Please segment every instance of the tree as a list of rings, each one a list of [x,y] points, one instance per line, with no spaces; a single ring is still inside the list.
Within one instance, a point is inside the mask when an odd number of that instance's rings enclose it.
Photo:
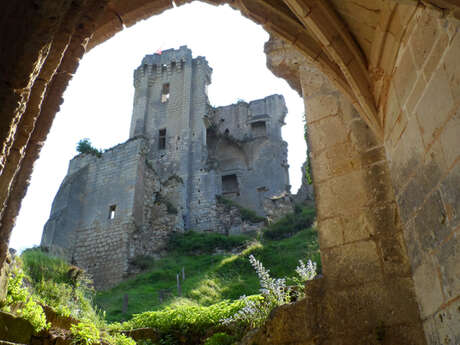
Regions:
[[[102,153],[102,151],[97,149],[91,145],[91,143],[89,139],[88,138],[84,138],[78,142],[76,149],[79,153],[86,154],[90,154],[94,155],[98,157],[101,157]]]

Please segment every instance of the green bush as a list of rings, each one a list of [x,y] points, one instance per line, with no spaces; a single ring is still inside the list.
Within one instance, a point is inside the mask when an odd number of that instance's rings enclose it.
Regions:
[[[222,332],[218,332],[220,333],[216,333],[207,339],[204,345],[231,345],[236,341],[235,337]]]
[[[227,208],[236,207],[240,211],[241,217],[243,221],[248,221],[254,223],[258,223],[262,222],[266,220],[265,217],[258,216],[254,211],[246,208],[231,200],[218,195],[219,196],[216,196],[218,203],[222,204],[223,205]]]
[[[82,321],[77,324],[72,324],[70,330],[72,338],[72,344],[79,345],[91,345],[100,342],[100,332],[98,328],[91,322],[87,321]]]
[[[245,304],[243,300],[230,301],[226,300],[221,302],[207,307],[190,305],[180,305],[175,308],[168,308],[158,311],[146,312],[134,315],[131,320],[121,323],[117,323],[110,325],[110,330],[117,331],[128,330],[138,328],[151,328],[158,332],[163,341],[172,344],[178,343],[180,339],[187,339],[187,344],[196,344],[201,343],[205,336],[211,332],[222,332],[229,328],[223,325],[221,320],[228,318],[238,312]],[[260,298],[256,295],[254,298]]]
[[[77,152],[84,154],[91,154],[101,158],[102,155],[102,151],[92,146],[90,140],[87,138],[81,139],[78,143],[76,148]]]
[[[130,264],[138,268],[143,271],[145,270],[154,268],[154,258],[150,256],[144,255],[137,255],[132,259],[130,260]]]
[[[49,324],[47,324],[45,315],[42,307],[39,305],[34,297],[26,286],[24,273],[20,267],[21,263],[17,262],[15,266],[9,274],[8,287],[6,300],[1,309],[8,312],[11,312],[29,321],[37,332],[49,328]]]
[[[242,235],[228,236],[216,233],[201,233],[190,231],[183,233],[174,233],[169,237],[168,250],[189,255],[204,254],[212,254],[216,249],[227,250],[233,250],[231,249],[242,247],[249,241],[250,237]]]
[[[274,240],[278,240],[290,237],[296,233],[302,230],[307,229],[311,227],[314,221],[315,217],[315,210],[311,208],[306,208],[300,209],[297,207],[295,212],[287,215],[280,219],[276,222],[267,227],[263,232],[263,237],[269,239]]]
[[[24,251],[21,256],[24,272],[30,280],[32,290],[38,301],[51,307],[59,314],[65,316],[72,316],[77,319],[84,318],[89,319],[97,323],[101,323],[101,317],[93,307],[92,302],[95,293],[91,281],[84,271],[75,266],[70,265],[61,259],[50,255],[39,248],[32,248]]]

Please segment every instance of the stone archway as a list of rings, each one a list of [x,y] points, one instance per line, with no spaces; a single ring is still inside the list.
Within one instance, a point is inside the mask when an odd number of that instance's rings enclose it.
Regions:
[[[460,279],[458,265],[460,249],[458,240],[460,207],[458,186],[460,178],[458,142],[460,78],[456,62],[460,56],[459,5],[457,0],[405,1],[388,0],[370,4],[359,0],[282,0],[208,0],[212,4],[229,3],[271,32],[288,42],[307,59],[292,69],[288,61],[282,61],[279,74],[302,86],[304,97],[309,99],[313,116],[311,139],[316,160],[313,164],[319,198],[321,245],[330,264],[326,278],[312,288],[322,302],[310,328],[324,341],[349,341],[371,343],[368,337],[381,321],[390,339],[402,337],[413,344],[438,343],[440,339],[458,341]],[[60,0],[3,3],[0,31],[4,48],[0,56],[0,114],[0,136],[2,143],[0,154],[0,264],[4,261],[10,234],[35,161],[62,100],[62,95],[86,49],[102,42],[123,28],[173,6],[171,0]],[[349,172],[355,173],[354,179],[341,181],[336,177]],[[325,103],[340,104],[324,113]],[[355,205],[359,212],[348,212],[348,203]],[[383,279],[367,280],[369,275],[384,275]],[[396,318],[407,310],[411,310],[408,318]],[[386,311],[380,321],[375,318],[381,309]],[[342,319],[326,311],[341,311]],[[296,78],[288,78],[293,69],[299,73]],[[335,146],[342,148],[342,154],[337,154]],[[179,5],[189,1],[177,0],[174,4]],[[331,85],[318,70],[329,78]]]

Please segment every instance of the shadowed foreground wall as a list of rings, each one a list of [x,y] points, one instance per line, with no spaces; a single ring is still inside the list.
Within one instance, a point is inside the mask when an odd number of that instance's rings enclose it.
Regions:
[[[379,1],[357,0],[228,0],[230,4],[274,34],[289,42],[319,70],[327,76],[330,84],[305,62],[297,61],[294,68],[281,60],[279,74],[284,76],[297,75],[297,80],[290,79],[291,85],[300,86],[306,99],[320,227],[320,240],[324,263],[324,278],[308,285],[309,297],[306,301],[279,309],[262,333],[274,335],[265,342],[275,344],[424,344],[457,345],[460,341],[460,275],[458,234],[460,209],[459,194],[459,64],[460,52],[459,15],[460,5],[457,0],[385,0]],[[0,263],[4,262],[10,233],[33,166],[62,98],[62,94],[88,44],[95,46],[129,25],[173,6],[170,0],[64,0],[58,1],[44,0],[39,2],[20,1],[2,2],[0,16],[0,41],[3,45],[0,55],[0,217]],[[208,0],[209,4],[219,4],[227,1]],[[306,78],[308,68],[313,74]],[[176,5],[188,2],[177,0]]]
[[[402,221],[412,269],[417,299],[429,344],[460,344],[460,108],[460,38],[458,22],[446,19],[438,12],[419,9],[410,22],[398,55],[385,106],[385,147]]]

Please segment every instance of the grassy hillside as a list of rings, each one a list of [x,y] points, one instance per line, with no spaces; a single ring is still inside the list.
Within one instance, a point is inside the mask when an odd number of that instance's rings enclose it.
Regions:
[[[293,276],[299,259],[310,259],[319,263],[320,259],[316,231],[310,227],[314,216],[314,211],[307,209],[297,209],[295,214],[289,215],[266,229],[263,238],[259,240],[243,236],[229,237],[223,235],[190,233],[172,237],[170,244],[170,253],[167,257],[156,260],[144,257],[138,259],[138,264],[148,271],[123,282],[110,290],[98,293],[96,297],[96,304],[106,312],[107,321],[120,321],[129,319],[132,315],[140,312],[158,310],[168,306],[187,305],[209,306],[227,299],[237,299],[243,295],[257,294],[260,288],[258,279],[247,258],[251,253],[268,268],[273,277],[286,277]],[[176,285],[176,274],[185,271],[185,279],[182,283],[182,297],[178,296]],[[126,314],[122,312],[125,295],[128,295],[128,306]],[[163,302],[159,299],[163,294]],[[228,254],[233,249],[234,254]]]

